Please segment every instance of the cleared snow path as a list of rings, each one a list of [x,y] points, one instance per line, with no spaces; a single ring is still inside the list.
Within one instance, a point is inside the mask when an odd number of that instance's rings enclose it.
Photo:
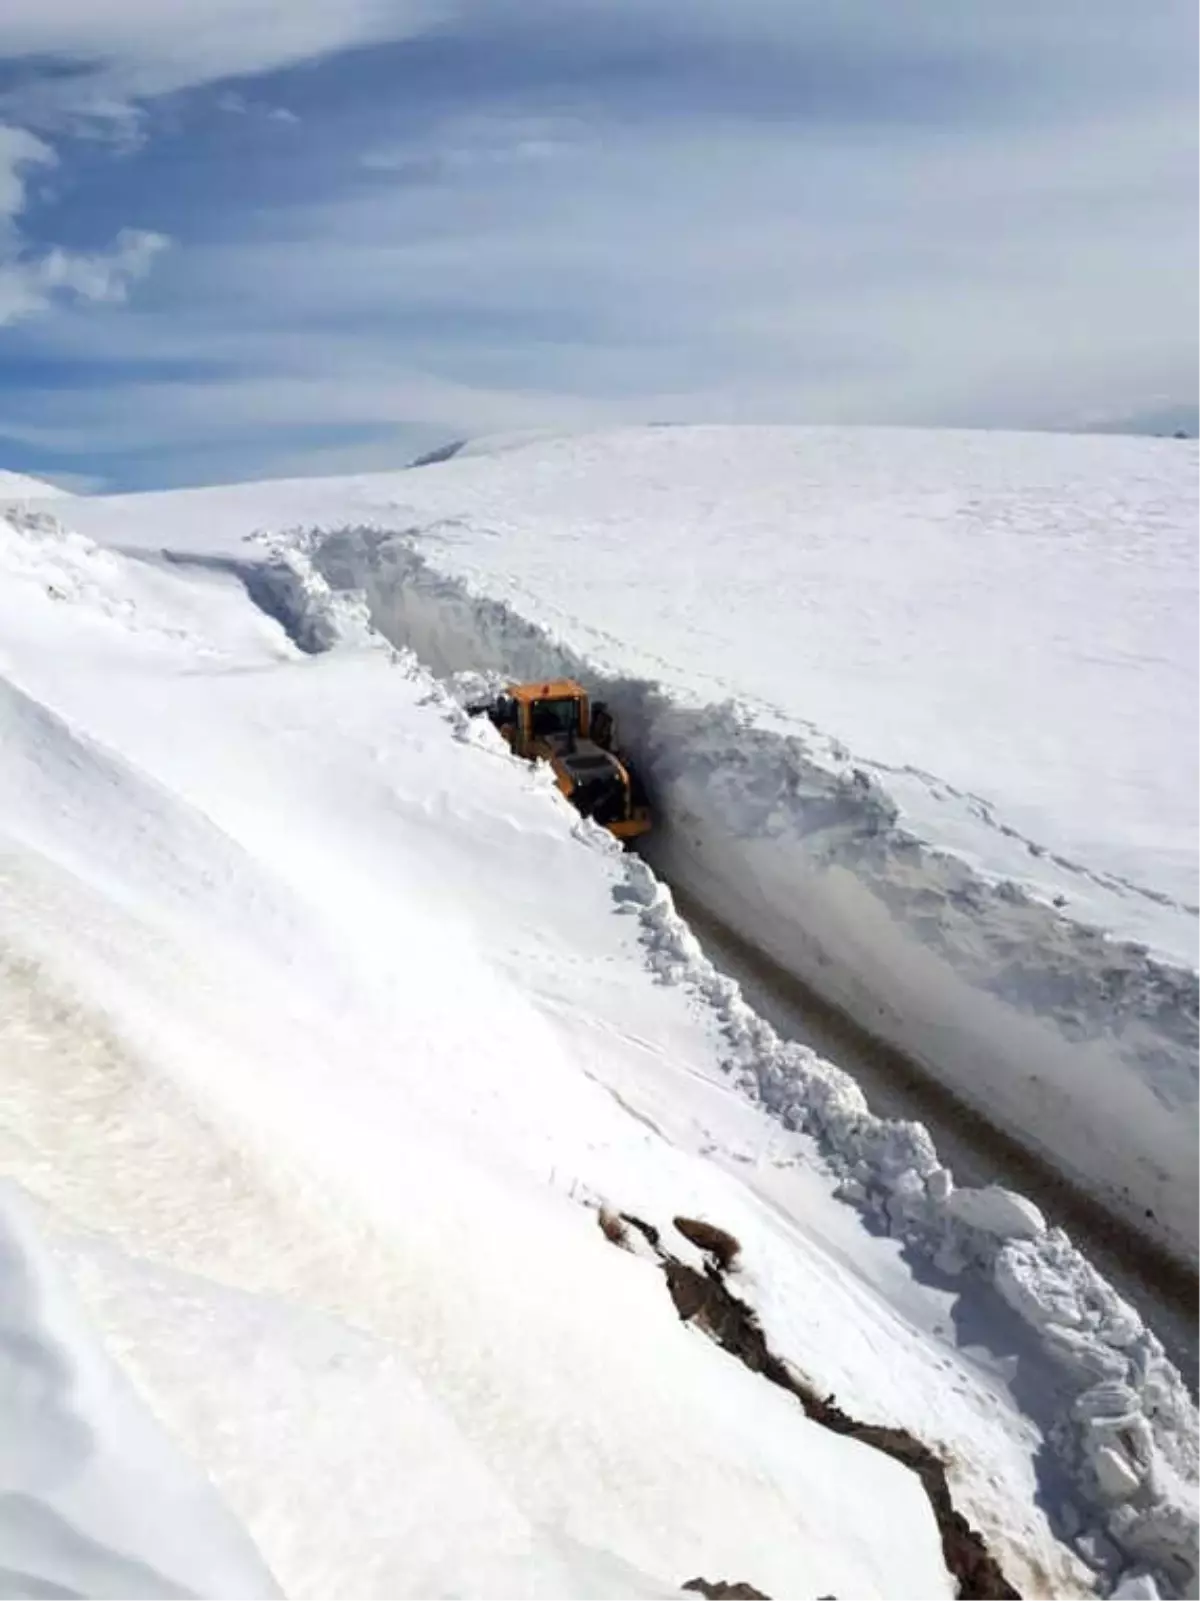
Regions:
[[[749,1005],[786,1040],[805,1045],[842,1067],[860,1085],[873,1112],[890,1119],[916,1120],[928,1128],[941,1161],[954,1173],[956,1183],[976,1188],[999,1186],[1025,1194],[1068,1234],[1154,1330],[1195,1397],[1200,1335],[1197,1325],[1195,1276],[1154,1252],[1054,1170],[942,1089],[940,1084],[914,1064],[857,1028],[851,1020],[823,1003],[806,986],[718,922],[676,886],[672,888],[679,909],[715,966],[737,981]]]

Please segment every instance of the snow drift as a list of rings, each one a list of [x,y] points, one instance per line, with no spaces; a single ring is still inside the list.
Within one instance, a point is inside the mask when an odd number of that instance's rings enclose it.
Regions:
[[[193,1585],[205,1594],[273,1597],[279,1593],[250,1542],[193,1464],[187,1462],[92,1334],[66,1274],[38,1238],[34,1223],[16,1187],[7,1182],[0,1186],[0,1363],[4,1424],[0,1454],[0,1592],[9,1595],[104,1595],[147,1598],[187,1596]]]

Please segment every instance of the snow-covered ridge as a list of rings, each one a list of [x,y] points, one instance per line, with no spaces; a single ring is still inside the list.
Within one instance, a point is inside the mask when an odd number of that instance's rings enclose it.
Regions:
[[[0,469],[0,502],[71,498],[69,491],[34,477]]]
[[[623,677],[504,603],[439,570],[435,541],[359,530],[297,536],[335,588],[364,592],[376,627],[444,675],[470,669],[527,679],[562,674],[584,678],[609,699],[668,825],[650,847],[653,862],[736,932],[877,1035],[912,1058],[1138,1230],[1186,1261],[1195,1255],[1197,974],[1068,917],[1011,880],[994,880],[911,832],[877,778],[757,724],[738,706],[689,706],[654,682]]]

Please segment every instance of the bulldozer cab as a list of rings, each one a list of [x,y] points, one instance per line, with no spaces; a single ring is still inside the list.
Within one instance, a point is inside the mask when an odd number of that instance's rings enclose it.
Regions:
[[[580,722],[580,706],[578,700],[565,698],[541,699],[531,702],[529,709],[530,732],[533,738],[544,738],[558,735],[577,736],[581,733]]]
[[[516,755],[532,761],[545,760],[552,766],[557,787],[584,816],[627,843],[652,827],[649,802],[643,786],[623,752],[615,747],[615,721],[604,701],[590,702],[586,690],[575,680],[565,679],[511,686],[491,702],[467,708],[474,715],[486,714]]]
[[[579,686],[568,681],[557,681],[540,685],[524,686],[513,692],[517,703],[519,747],[528,753],[541,743],[570,742],[588,735],[588,697]]]

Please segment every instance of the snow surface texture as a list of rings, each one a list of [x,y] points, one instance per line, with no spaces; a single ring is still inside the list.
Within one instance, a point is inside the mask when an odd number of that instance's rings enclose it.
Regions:
[[[570,1128],[588,1129],[587,1143],[611,1127],[611,1109],[587,1097],[576,1112],[565,1104],[553,1077],[536,1077],[538,1035],[526,1017],[502,1024],[513,999],[476,964],[460,928],[439,934],[449,907],[469,904],[472,922],[484,916],[479,877],[506,867],[506,887],[496,895],[493,943],[510,950],[510,979],[527,982],[530,957],[540,986],[547,983],[547,948],[569,948],[589,924],[590,878],[633,917],[643,961],[662,979],[662,1005],[669,995],[695,993],[724,1038],[716,1057],[727,1073],[786,1123],[814,1131],[840,1174],[844,1193],[939,1262],[943,1271],[959,1273],[965,1298],[988,1277],[1037,1337],[1018,1361],[1019,1389],[1051,1391],[1041,1452],[1056,1466],[1043,1493],[1073,1506],[1072,1525],[1080,1548],[1098,1568],[1117,1573],[1130,1560],[1153,1564],[1167,1586],[1183,1590],[1200,1555],[1191,1485],[1197,1474],[1198,1423],[1182,1386],[1137,1318],[1033,1208],[1006,1194],[957,1191],[918,1127],[884,1124],[870,1115],[856,1087],[838,1069],[799,1047],[785,1045],[740,1000],[738,989],[706,963],[671,905],[669,895],[639,861],[614,851],[558,801],[542,775],[512,762],[488,729],[472,722],[401,657],[402,673],[386,669],[386,654],[371,646],[360,596],[337,596],[310,564],[304,546],[320,549],[327,568],[358,555],[357,534],[328,544],[328,535],[242,543],[237,557],[190,555],[184,567],[139,567],[134,588],[129,563],[41,520],[26,520],[13,530],[7,568],[39,594],[44,618],[30,616],[28,599],[6,627],[7,647],[36,669],[38,699],[13,685],[7,747],[10,752],[10,784],[3,805],[7,828],[116,898],[127,914],[155,906],[155,924],[170,916],[174,944],[203,907],[203,949],[226,951],[220,972],[202,980],[198,1010],[187,1011],[179,972],[194,962],[195,936],[185,941],[186,962],[167,947],[166,973],[150,970],[149,991],[171,995],[171,1010],[182,1009],[187,1053],[206,1065],[186,1069],[193,1090],[201,1089],[212,1117],[214,1096],[233,1095],[245,1120],[247,1018],[226,1021],[223,1044],[213,1049],[213,996],[231,983],[226,961],[254,986],[254,1051],[262,1053],[261,1018],[277,995],[271,1029],[280,1030],[299,1000],[263,968],[261,942],[301,973],[308,994],[300,1015],[270,1053],[283,1058],[277,1073],[265,1073],[260,1060],[253,1081],[253,1107],[269,1127],[272,1146],[301,1138],[306,1163],[319,1173],[330,1170],[330,1156],[346,1150],[356,1183],[374,1191],[374,1161],[390,1174],[398,1164],[396,1119],[368,1096],[357,1122],[346,1112],[346,1079],[318,1098],[318,1121],[293,1127],[322,1027],[312,1013],[315,996],[350,983],[345,953],[323,948],[317,958],[304,952],[302,909],[260,884],[264,860],[276,874],[302,867],[301,894],[322,906],[322,920],[344,940],[370,939],[370,962],[390,954],[385,988],[399,990],[410,1014],[378,1017],[379,997],[341,996],[341,1029],[354,1017],[353,1039],[341,1036],[338,1060],[371,1061],[386,1040],[387,1056],[422,1061],[417,1081],[405,1081],[405,1120],[422,1111],[412,1190],[399,1209],[430,1217],[461,1215],[462,1161],[440,1145],[430,1150],[428,1116],[475,1125],[483,1114],[485,1143],[469,1140],[476,1157],[508,1167],[519,1156],[531,1133],[519,1134],[532,1104],[546,1117],[546,1133],[533,1139],[534,1163],[580,1175],[586,1189],[658,1221],[680,1204],[647,1169],[571,1151]],[[809,1246],[797,1277],[794,1249],[784,1250],[735,1192],[711,1193],[696,1208],[732,1227],[747,1247],[747,1283],[775,1348],[873,1417],[891,1418],[945,1444],[967,1507],[994,1536],[998,1528],[1012,1532],[1001,1539],[1007,1560],[1017,1550],[1033,1566],[1017,1578],[1030,1593],[1069,1593],[1078,1582],[1053,1560],[1035,1526],[1026,1522],[1016,1534],[1011,1490],[999,1509],[995,1491],[982,1486],[1006,1457],[990,1429],[958,1397],[963,1380],[921,1368],[926,1360],[891,1329],[874,1329],[877,1316],[867,1319],[869,1357],[854,1359],[854,1342],[864,1326],[862,1292],[846,1299],[842,1275],[819,1263]],[[142,1380],[185,1438],[200,1442],[201,1459],[213,1466],[214,1444],[188,1412],[187,1383],[173,1366],[173,1340],[183,1342],[179,1364],[191,1377],[199,1348],[211,1339],[212,1310],[205,1310],[200,1347],[192,1334],[163,1335],[168,1297],[155,1279],[140,1291],[147,1313],[131,1312],[131,1269],[90,1262],[80,1273],[109,1328],[136,1352]],[[564,990],[562,973],[550,981],[565,1009],[572,1061],[584,1060],[603,1082],[613,1074],[613,1022],[643,1040],[657,1030],[634,980],[625,977],[616,996],[608,996],[602,937]],[[242,1474],[218,1471],[218,1481],[296,1591],[296,1575],[324,1573],[329,1584],[339,1571],[282,1533]],[[476,794],[486,776],[468,829],[425,789],[433,750],[406,709],[414,686],[428,703],[421,716],[448,721],[463,757],[484,767],[447,777],[443,797]],[[230,1275],[229,1239],[270,1238],[267,1221],[221,1214],[218,1275],[262,1294],[262,1265],[238,1261]],[[285,1335],[295,1385],[257,1397],[239,1389],[237,1407],[253,1417],[292,1406],[316,1358],[290,1354],[298,1335]],[[555,1281],[584,1298],[608,1351],[649,1337],[610,1330],[572,1265],[579,1241],[555,1266]],[[312,654],[339,644],[369,644],[365,651],[313,656],[306,673],[291,665],[283,678],[278,663],[289,660],[285,636],[277,631],[268,649],[255,632],[264,611]],[[603,1550],[622,1551],[645,1571],[682,1575],[683,1553],[669,1561],[628,1534],[600,1540]],[[406,858],[402,876],[384,870],[378,839],[395,835],[396,806],[416,834],[418,861]],[[748,1548],[713,1555],[722,1571],[755,1578],[789,1596],[789,1580],[756,1566]],[[119,842],[133,825],[136,849],[118,854],[117,870],[96,859],[94,806],[105,807],[101,838]],[[122,641],[122,673],[90,671],[85,647],[99,637]],[[205,1274],[214,1274],[213,1248],[201,1240],[150,1247],[150,1258],[201,1257]],[[131,986],[131,972],[148,957],[123,937],[120,973],[105,970],[102,988]],[[460,1035],[462,994],[469,993],[485,1019],[486,1047]],[[85,650],[82,672],[65,675],[50,626],[56,618],[77,652]],[[237,849],[179,808],[175,792],[189,792],[200,812],[237,836]],[[46,1181],[45,1164],[34,1170],[41,1193],[75,1216],[83,1205],[65,1206],[61,1172]],[[395,1331],[381,1311],[354,1306],[354,1325],[394,1339]],[[778,1557],[796,1572],[789,1538],[746,1515]],[[117,763],[71,725],[80,718],[131,756]],[[230,1320],[229,1351],[243,1351],[265,1335],[237,1332],[250,1313],[221,1311]],[[178,1028],[159,1023],[149,1031],[158,1054],[171,1041],[171,1058],[183,1050]],[[517,791],[539,821],[529,850],[522,850],[522,812],[513,815]],[[131,1234],[146,1255],[144,1205],[109,1233]],[[124,652],[134,645],[149,652],[155,675],[131,676]],[[508,1236],[515,1226],[493,1192],[486,1194],[485,1214]],[[515,1063],[501,1072],[509,1075],[502,1086],[479,1076],[480,1057]],[[588,1011],[607,996],[598,1024],[603,1048],[587,1047]],[[337,859],[349,841],[370,841],[370,864]],[[657,1092],[650,1115],[662,1127],[677,1092]],[[305,1283],[301,1299],[342,1310],[320,1282],[320,1295]],[[171,787],[160,793],[137,774],[149,763]],[[378,762],[386,762],[386,828],[381,830]],[[162,729],[186,719],[190,740],[172,744]],[[674,1035],[670,1055],[695,1057],[697,1043]],[[453,1231],[455,1261],[480,1217]],[[666,1512],[698,1539],[694,1510]],[[437,949],[446,948],[454,986],[438,977]],[[255,759],[242,761],[237,753],[238,727],[251,740]],[[171,1172],[187,1168],[168,1142],[160,1157]],[[377,1358],[344,1358],[358,1374],[372,1374]],[[563,1398],[554,1398],[546,1425],[562,1429]],[[274,1328],[278,1312],[253,1311],[252,1326]],[[450,1103],[430,1097],[430,1084],[453,1084]],[[485,1227],[479,1252],[504,1264]],[[163,1146],[162,1109],[149,1115],[156,1145]],[[32,742],[32,774],[11,754]],[[72,971],[85,970],[97,955],[72,952]],[[662,1349],[656,1385],[678,1358]],[[277,1252],[294,1274],[294,1238]],[[532,934],[519,935],[516,910],[525,906]],[[838,1593],[823,1576],[813,1575],[814,1593]],[[808,1193],[804,1211],[806,1231],[819,1210]],[[339,785],[326,797],[326,768],[337,768]],[[534,885],[549,881],[554,893],[543,901],[534,895]],[[228,604],[252,591],[258,610]],[[146,1034],[146,996],[133,1009]],[[427,1187],[447,1168],[433,1205]],[[514,1308],[528,1341],[529,1310]],[[234,903],[221,912],[222,897],[242,884]],[[368,1255],[364,1269],[372,1283],[380,1267]],[[94,1218],[94,1192],[85,1187],[87,1217]],[[113,698],[115,684],[131,699],[130,709]],[[613,1089],[635,1103],[629,1081]],[[278,1351],[271,1345],[270,1372],[278,1374]],[[246,923],[263,937],[246,945]],[[253,1365],[254,1383],[264,1382],[262,1362]],[[213,1061],[228,1061],[213,1085]],[[606,1413],[617,1403],[601,1385]],[[668,1160],[665,1150],[654,1151],[654,1167]],[[365,717],[365,747],[355,726]],[[611,1134],[600,1135],[602,1151],[611,1146]],[[262,675],[262,666],[277,662],[277,672]],[[445,1366],[446,1351],[438,1348],[438,1370]],[[259,671],[246,678],[246,667],[258,662]],[[393,1416],[403,1399],[389,1398]],[[591,1371],[585,1389],[601,1382]],[[438,1261],[447,1256],[438,1243]]]
[[[65,1275],[39,1242],[33,1222],[13,1185],[0,1184],[0,1399],[5,1423],[0,1438],[0,1595],[63,1595],[175,1597],[194,1593],[190,1585],[209,1595],[272,1596],[279,1594],[249,1541],[194,1467],[187,1463],[131,1390],[127,1378],[89,1336],[85,1319]]]
[[[779,1140],[719,1083],[712,1025],[652,979],[635,926],[615,910],[624,864],[533,774],[496,752],[411,659],[390,653],[300,557],[283,552],[262,575],[295,636],[339,648],[306,655],[231,573],[130,562],[36,517],[0,522],[0,1059],[4,1064],[0,1161],[37,1203],[43,1234],[125,1375],[209,1480],[288,1595],[668,1596],[693,1574],[746,1577],[773,1594],[951,1594],[935,1523],[916,1477],[878,1452],[833,1435],[675,1316],[659,1270],[605,1243],[590,1205],[609,1195],[670,1231],[673,1211],[720,1214],[798,1304],[818,1276],[825,1290],[804,1335],[810,1370],[879,1386],[877,1348],[891,1351],[887,1410],[953,1444],[964,1501],[1006,1547],[1017,1572],[1048,1573],[1077,1594],[1085,1570],[1056,1544],[1032,1491],[1037,1433],[989,1374],[917,1332],[854,1272],[839,1269],[695,1147],[692,1120],[704,1097],[706,1135]],[[134,1594],[154,1593],[271,1594],[250,1546],[189,1488],[188,1475],[85,1373],[87,1341],[70,1306],[37,1312],[25,1297],[6,1309],[22,1368],[0,1369],[12,1483],[60,1514],[22,1519],[9,1542],[22,1593]],[[46,1464],[35,1381],[54,1352],[70,1418]],[[153,1475],[167,1508],[147,1533],[152,1497],[124,1496],[122,1467]],[[641,1108],[649,1096],[682,1132],[676,1145]],[[824,1321],[858,1332],[838,1347]]]

